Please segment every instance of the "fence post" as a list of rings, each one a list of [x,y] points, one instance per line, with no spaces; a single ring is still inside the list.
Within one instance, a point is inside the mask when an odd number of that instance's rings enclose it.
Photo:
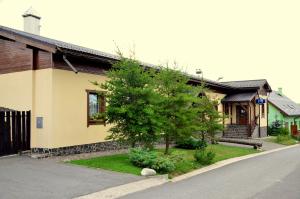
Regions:
[[[26,114],[26,149],[30,150],[31,146],[31,111],[27,111]]]

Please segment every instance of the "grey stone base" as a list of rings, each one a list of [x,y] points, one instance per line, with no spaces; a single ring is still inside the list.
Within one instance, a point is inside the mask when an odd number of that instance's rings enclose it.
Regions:
[[[261,137],[267,137],[267,126],[263,127],[261,127],[260,132]]]
[[[103,142],[88,144],[80,145],[64,147],[56,148],[33,148],[31,149],[31,153],[38,154],[44,154],[48,156],[61,156],[77,154],[84,153],[97,152],[104,151],[117,150],[124,149],[128,148],[128,146],[114,141],[105,141],[107,142]]]

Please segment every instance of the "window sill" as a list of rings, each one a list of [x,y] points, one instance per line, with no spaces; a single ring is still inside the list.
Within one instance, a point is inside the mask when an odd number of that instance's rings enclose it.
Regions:
[[[88,126],[93,125],[102,125],[106,126],[106,121],[104,120],[92,120],[88,121]]]

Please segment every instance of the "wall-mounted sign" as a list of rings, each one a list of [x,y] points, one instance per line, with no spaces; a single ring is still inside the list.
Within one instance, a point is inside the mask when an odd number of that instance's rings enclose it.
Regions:
[[[257,100],[256,98],[256,104],[259,104],[260,105],[265,103],[266,101],[266,100],[262,98],[258,98]]]

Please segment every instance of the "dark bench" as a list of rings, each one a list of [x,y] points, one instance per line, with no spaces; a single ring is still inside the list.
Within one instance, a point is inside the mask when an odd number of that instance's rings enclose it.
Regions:
[[[254,149],[258,149],[262,147],[262,142],[258,141],[259,140],[244,139],[228,138],[222,138],[222,137],[217,140],[221,142],[233,143],[237,144],[248,145],[253,146]]]

